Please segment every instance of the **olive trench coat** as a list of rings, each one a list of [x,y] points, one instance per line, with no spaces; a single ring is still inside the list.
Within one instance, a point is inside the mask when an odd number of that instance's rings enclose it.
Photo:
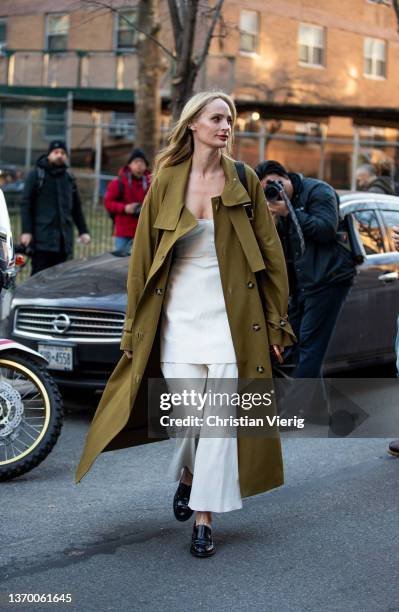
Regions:
[[[128,303],[120,349],[133,351],[133,358],[122,355],[107,383],[88,432],[75,478],[77,484],[88,471],[99,453],[153,441],[148,435],[147,418],[148,378],[163,379],[160,364],[160,327],[163,299],[176,241],[197,225],[195,217],[184,204],[184,196],[191,166],[190,158],[174,166],[163,168],[154,179],[143,203],[129,264],[127,285]],[[282,247],[260,183],[253,169],[245,164],[248,192],[239,180],[233,159],[222,153],[221,162],[226,178],[222,194],[211,198],[215,232],[215,246],[220,270],[222,286],[240,379],[272,378],[269,344],[290,345],[296,340],[286,314],[288,302],[288,281]],[[242,497],[254,495],[281,485],[284,481],[280,441],[278,437],[238,437],[239,480]],[[254,217],[252,223],[243,205],[252,202]]]

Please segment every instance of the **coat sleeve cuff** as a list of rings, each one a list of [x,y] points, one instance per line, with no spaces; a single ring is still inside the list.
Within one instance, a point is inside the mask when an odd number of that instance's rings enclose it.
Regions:
[[[266,321],[267,323],[267,329],[269,341],[270,344],[275,344],[281,346],[289,346],[297,341],[296,337],[288,320],[288,316],[286,315],[280,316],[268,313]]]
[[[129,332],[124,332],[122,336],[120,345],[120,349],[123,351],[127,350],[128,351],[132,351],[133,349],[132,344],[132,334]]]
[[[124,324],[123,328],[123,332],[120,345],[121,350],[125,350],[132,351],[132,343],[133,339],[132,332],[133,322],[133,318],[126,318]]]

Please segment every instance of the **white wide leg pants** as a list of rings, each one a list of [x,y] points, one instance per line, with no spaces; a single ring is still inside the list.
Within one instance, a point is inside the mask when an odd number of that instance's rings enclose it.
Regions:
[[[193,476],[189,507],[198,511],[225,512],[242,508],[242,502],[239,483],[237,437],[231,435],[231,427],[228,434],[223,437],[204,437],[205,430],[209,432],[209,428],[203,427],[197,430],[197,436],[193,435],[193,429],[184,437],[176,437],[175,449],[168,475],[175,481],[180,479],[183,468],[187,466]],[[170,393],[178,393],[187,388],[194,389],[198,394],[208,391],[226,393],[226,388],[231,392],[236,392],[238,372],[236,363],[221,363],[209,364],[162,362],[160,365]],[[206,405],[197,414],[205,420],[209,414],[223,414],[223,407]],[[220,383],[216,379],[223,379]],[[236,379],[228,381],[224,379]]]

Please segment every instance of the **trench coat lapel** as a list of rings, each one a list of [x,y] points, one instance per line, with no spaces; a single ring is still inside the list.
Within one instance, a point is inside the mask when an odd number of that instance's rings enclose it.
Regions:
[[[187,183],[191,167],[192,157],[174,167],[173,179],[169,183],[160,209],[153,225],[154,228],[164,230],[147,279],[147,284],[163,264],[169,252],[177,240],[194,228],[198,223],[195,217],[185,205],[184,201]],[[225,184],[220,198],[224,206],[229,208],[230,217],[252,271],[255,272],[265,268],[263,259],[242,204],[250,202],[250,196],[239,179],[234,162],[222,153],[221,158],[221,163],[225,176]]]
[[[160,209],[153,226],[159,229],[170,230],[177,230],[177,235],[180,229],[179,225],[180,219],[183,223],[188,220],[187,217],[181,217],[182,210],[187,211],[194,221],[195,219],[191,212],[185,207],[184,200],[187,183],[191,167],[192,157],[174,167],[173,179],[169,183]],[[248,193],[240,181],[233,161],[221,154],[221,163],[226,177],[224,188],[221,195],[222,202],[226,206],[234,206],[251,201]]]
[[[251,203],[251,198],[247,191],[244,187],[239,178],[234,161],[222,155],[222,164],[226,178],[225,186],[221,196],[222,204],[227,207],[230,220],[235,230],[252,272],[256,272],[265,269],[264,260],[243,204]]]

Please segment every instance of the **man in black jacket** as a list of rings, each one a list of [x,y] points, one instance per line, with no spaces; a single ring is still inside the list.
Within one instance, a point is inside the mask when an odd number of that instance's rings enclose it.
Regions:
[[[68,154],[65,143],[60,140],[55,140],[50,143],[47,154],[43,154],[37,161],[35,166],[26,177],[21,205],[22,231],[20,242],[26,247],[30,246],[32,250],[32,275],[44,269],[65,261],[73,254],[73,222],[78,227],[79,239],[83,244],[90,244],[90,238],[86,222],[84,217],[80,198],[75,180],[68,170],[67,165]]]
[[[317,378],[321,376],[322,363],[342,305],[353,283],[355,268],[350,251],[340,241],[339,202],[338,196],[332,187],[323,181],[304,177],[300,174],[287,172],[281,164],[275,161],[266,161],[257,166],[256,171],[264,189],[269,181],[278,181],[284,189],[289,201],[288,206],[284,199],[268,203],[279,232],[286,258],[290,287],[290,304],[288,313],[290,322],[299,341],[291,353],[295,360],[294,378]]]

